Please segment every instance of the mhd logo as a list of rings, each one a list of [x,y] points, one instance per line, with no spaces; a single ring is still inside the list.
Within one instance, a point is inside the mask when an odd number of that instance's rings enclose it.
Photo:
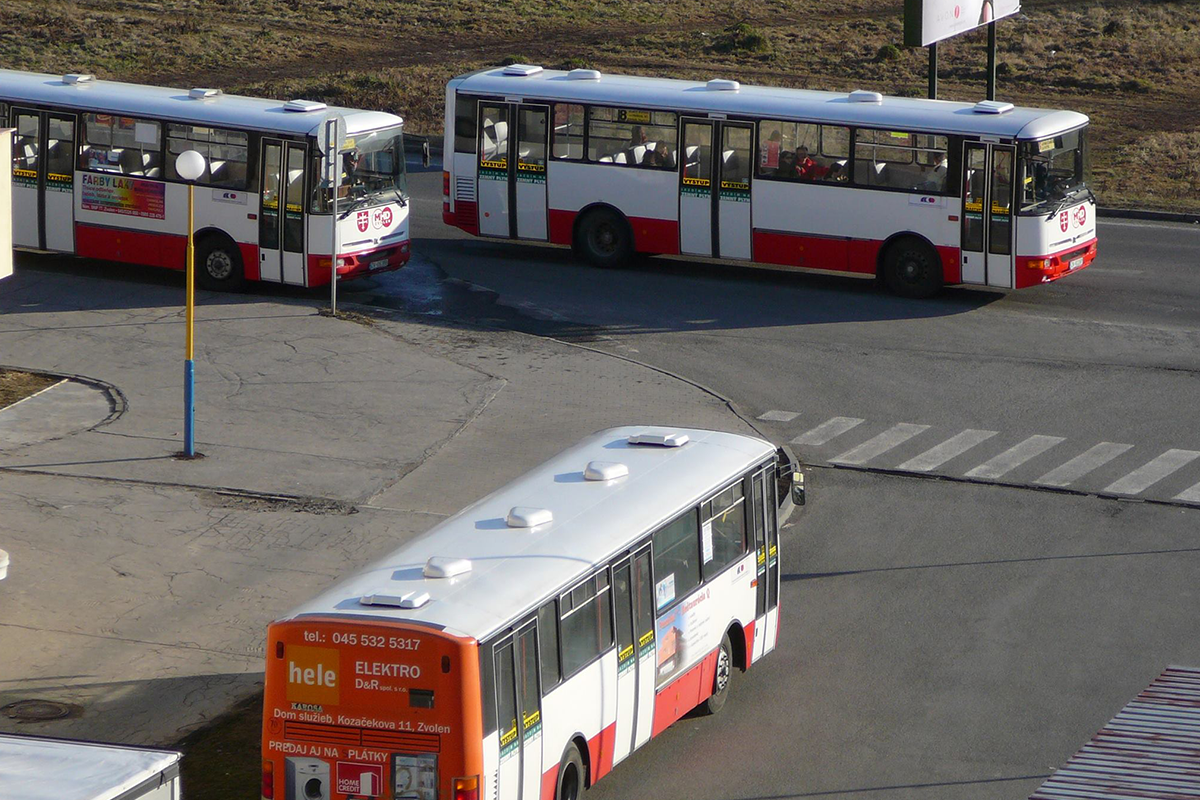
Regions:
[[[286,697],[289,702],[324,706],[340,704],[340,655],[337,649],[299,646],[287,646],[286,651]]]

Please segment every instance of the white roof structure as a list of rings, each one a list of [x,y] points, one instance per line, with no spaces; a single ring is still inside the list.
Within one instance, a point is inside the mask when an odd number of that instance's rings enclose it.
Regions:
[[[614,428],[598,432],[465,509],[424,534],[293,611],[284,620],[314,615],[380,620],[400,620],[442,628],[452,634],[483,639],[556,590],[563,589],[658,526],[711,495],[775,453],[775,446],[759,438],[705,430],[643,427]],[[631,444],[630,437],[649,432],[666,436],[647,437],[663,444]],[[629,473],[623,476],[615,464],[624,465]],[[470,562],[463,571],[462,558]]]
[[[1086,115],[1069,111],[884,96],[871,92],[843,93],[745,85],[724,79],[704,82],[604,74],[591,70],[556,71],[521,65],[484,70],[458,77],[457,91],[499,97],[623,106],[644,109],[690,111],[700,115],[717,114],[758,118],[822,122],[865,127],[958,134],[996,136],[1008,139],[1038,139],[1072,130],[1088,123]]]
[[[403,124],[401,118],[389,113],[326,106],[320,103],[310,104],[311,110],[287,110],[283,101],[224,94],[215,90],[177,89],[92,79],[88,76],[61,76],[0,69],[0,101],[19,104],[102,111],[131,116],[297,135],[316,135],[321,123],[332,113],[340,114],[346,121],[346,132],[351,134]],[[289,101],[296,108],[305,108],[305,102]]]
[[[0,734],[0,796],[5,800],[113,800],[151,781],[156,787],[159,776],[164,781],[174,778],[182,753],[96,743]]]

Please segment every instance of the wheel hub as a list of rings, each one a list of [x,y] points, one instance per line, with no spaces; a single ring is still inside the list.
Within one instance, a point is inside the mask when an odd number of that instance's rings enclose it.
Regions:
[[[223,280],[229,277],[233,271],[232,262],[227,253],[221,250],[217,250],[209,254],[205,264],[205,268],[208,274],[214,279],[219,280]]]

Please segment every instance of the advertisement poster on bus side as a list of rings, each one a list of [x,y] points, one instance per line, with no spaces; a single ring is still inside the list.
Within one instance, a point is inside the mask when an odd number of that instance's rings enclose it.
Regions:
[[[709,605],[710,588],[706,587],[657,618],[657,654],[656,685],[661,686],[679,673],[684,667],[688,666],[702,653],[703,637],[709,622]]]
[[[152,219],[165,219],[165,184],[118,175],[91,173],[83,173],[81,181],[81,209]]]

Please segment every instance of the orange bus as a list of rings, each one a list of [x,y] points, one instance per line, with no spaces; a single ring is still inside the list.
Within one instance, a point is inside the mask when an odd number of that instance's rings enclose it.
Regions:
[[[264,710],[262,797],[266,800],[481,800],[572,800],[628,755],[699,704],[713,714],[725,704],[733,678],[775,647],[778,628],[779,562],[776,485],[780,454],[763,439],[702,430],[619,428],[598,432],[270,625],[268,632]]]

